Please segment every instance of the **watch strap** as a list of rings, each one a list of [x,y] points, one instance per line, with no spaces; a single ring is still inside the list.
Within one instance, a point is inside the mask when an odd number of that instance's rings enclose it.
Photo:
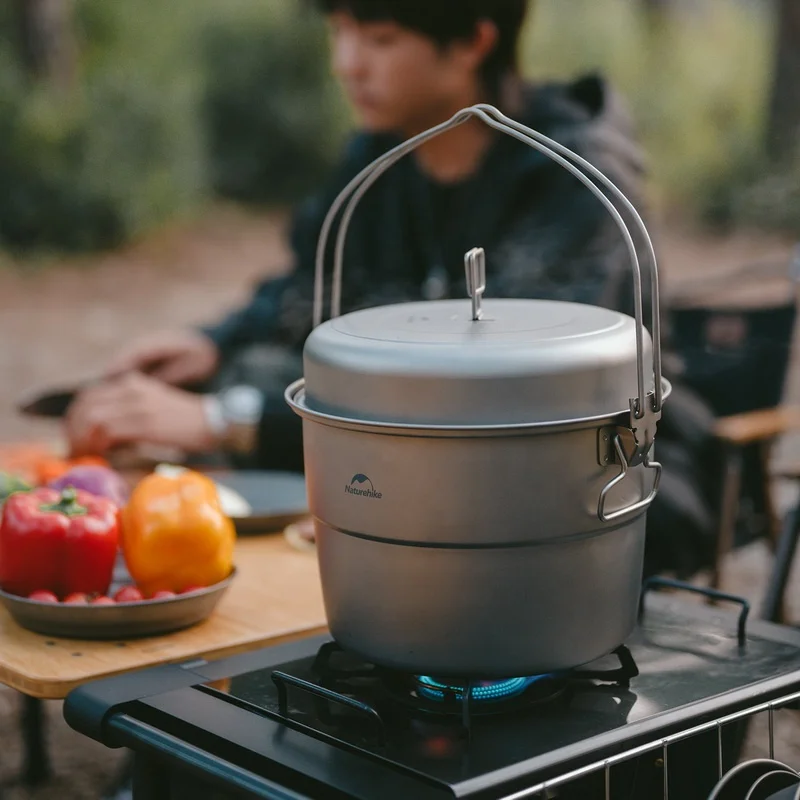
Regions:
[[[228,424],[225,418],[221,402],[218,396],[213,394],[203,395],[203,408],[207,424],[215,438],[219,440],[223,439],[228,429]]]

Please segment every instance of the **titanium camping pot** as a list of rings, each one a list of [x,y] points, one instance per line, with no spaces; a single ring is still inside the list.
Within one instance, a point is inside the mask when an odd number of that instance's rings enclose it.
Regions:
[[[650,458],[657,422],[670,385],[661,378],[657,268],[651,242],[639,215],[618,189],[593,166],[559,144],[507,118],[492,106],[478,105],[388,151],[354,178],[331,207],[318,244],[313,330],[304,347],[304,377],[285,391],[291,408],[302,417],[309,506],[314,517],[323,594],[330,631],[340,645],[380,665],[413,673],[487,678],[535,675],[576,667],[605,655],[625,641],[635,626],[643,564],[646,512],[657,491],[661,466]],[[390,305],[339,315],[346,228],[361,197],[385,170],[421,143],[473,117],[541,151],[580,179],[614,217],[629,248],[635,285],[635,318],[591,305],[537,300],[485,299],[485,255],[479,247],[466,254],[467,292],[464,299]],[[652,265],[653,340],[643,325],[641,276],[635,243],[618,209],[593,182],[601,183],[634,222],[647,245]],[[333,221],[343,208],[336,244],[330,319],[322,324],[324,259]]]

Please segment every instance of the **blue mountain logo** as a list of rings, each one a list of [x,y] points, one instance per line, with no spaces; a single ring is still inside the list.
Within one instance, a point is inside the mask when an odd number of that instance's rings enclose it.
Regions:
[[[349,484],[345,486],[345,492],[352,495],[375,499],[382,499],[382,493],[376,491],[370,478],[364,474],[359,473],[354,475]]]
[[[351,481],[349,485],[369,483],[370,488],[374,489],[373,485],[370,479],[366,475],[362,474],[355,474]]]

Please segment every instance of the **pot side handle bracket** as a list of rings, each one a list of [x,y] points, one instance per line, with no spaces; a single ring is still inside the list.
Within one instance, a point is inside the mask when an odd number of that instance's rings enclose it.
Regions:
[[[598,501],[597,516],[601,522],[613,522],[627,516],[646,510],[651,504],[658,492],[662,471],[662,464],[650,459],[650,451],[652,447],[655,427],[659,414],[653,424],[653,432],[645,449],[640,443],[643,425],[639,430],[639,438],[636,430],[616,427],[603,427],[598,432],[598,463],[602,466],[619,465],[621,471],[602,488]],[[654,471],[653,485],[649,494],[640,501],[611,512],[605,510],[607,499],[612,490],[626,479],[630,468],[642,464],[648,469]]]

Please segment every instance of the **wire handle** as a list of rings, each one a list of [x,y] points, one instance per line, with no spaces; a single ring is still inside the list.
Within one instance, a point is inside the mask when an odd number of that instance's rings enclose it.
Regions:
[[[609,493],[616,486],[625,480],[629,471],[629,465],[619,436],[614,436],[614,444],[616,459],[620,466],[620,473],[606,484],[600,492],[597,509],[597,515],[600,521],[605,523],[615,521],[627,515],[646,510],[652,503],[658,493],[662,472],[662,463],[650,460],[649,453],[645,453],[642,462],[646,468],[654,471],[653,484],[649,494],[641,500],[625,507],[612,512],[607,512],[605,508]]]
[[[313,324],[316,328],[323,319],[325,262],[329,237],[337,216],[342,212],[334,250],[334,267],[331,297],[331,319],[340,315],[344,251],[347,232],[356,207],[364,195],[380,176],[398,161],[427,141],[474,118],[480,119],[488,126],[513,137],[545,155],[568,171],[589,189],[604,206],[619,228],[628,250],[633,271],[637,361],[637,397],[630,400],[631,426],[637,446],[628,463],[640,463],[652,446],[663,400],[659,289],[657,261],[652,241],[641,217],[631,202],[616,185],[588,161],[559,143],[513,120],[489,104],[479,104],[459,111],[448,120],[399,144],[375,160],[352,179],[336,198],[324,220],[316,252]],[[591,178],[598,181],[629,213],[646,244],[652,270],[651,291],[654,390],[647,391],[645,383],[643,301],[642,277],[637,250],[629,229],[617,208]]]
[[[747,638],[746,629],[747,620],[751,609],[749,601],[745,598],[708,587],[698,586],[681,581],[652,575],[643,582],[638,615],[640,624],[644,615],[644,604],[646,595],[649,590],[657,587],[675,589],[711,598],[730,602],[739,605],[741,609],[737,622],[737,640],[739,647],[745,647]]]

